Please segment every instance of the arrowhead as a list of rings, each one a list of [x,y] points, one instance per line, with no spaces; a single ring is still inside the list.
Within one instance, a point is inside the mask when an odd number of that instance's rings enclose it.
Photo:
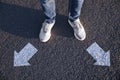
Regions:
[[[94,63],[94,65],[95,65],[108,66],[110,66],[110,51],[106,52],[103,56],[103,57],[96,61],[98,62]]]
[[[20,54],[15,51],[14,52],[14,65],[15,67],[20,66],[29,66],[30,65],[27,61],[23,59],[24,58],[20,56]]]

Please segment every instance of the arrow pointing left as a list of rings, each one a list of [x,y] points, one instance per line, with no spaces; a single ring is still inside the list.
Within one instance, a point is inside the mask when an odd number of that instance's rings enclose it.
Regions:
[[[21,66],[30,66],[29,62],[28,62],[37,51],[38,51],[32,44],[28,43],[18,54],[15,50],[14,53],[14,67]]]

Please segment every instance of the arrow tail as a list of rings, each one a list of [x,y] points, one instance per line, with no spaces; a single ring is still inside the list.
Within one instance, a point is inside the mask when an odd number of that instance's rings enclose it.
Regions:
[[[96,60],[98,59],[105,53],[101,47],[95,42],[96,43],[94,43],[88,48],[87,49],[87,50],[92,57]],[[100,55],[100,53],[101,53],[101,54]]]
[[[38,51],[32,44],[28,43],[22,50],[23,51],[19,51],[21,52],[19,53],[22,58],[23,56],[23,59],[28,60]]]

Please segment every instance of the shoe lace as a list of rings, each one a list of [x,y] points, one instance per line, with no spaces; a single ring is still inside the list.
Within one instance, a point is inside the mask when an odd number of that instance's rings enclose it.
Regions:
[[[78,28],[82,29],[81,24],[79,22],[75,22],[74,24],[75,28],[74,26],[75,29],[80,29]]]
[[[43,30],[46,34],[49,29],[48,28],[48,24],[45,24],[43,28]]]

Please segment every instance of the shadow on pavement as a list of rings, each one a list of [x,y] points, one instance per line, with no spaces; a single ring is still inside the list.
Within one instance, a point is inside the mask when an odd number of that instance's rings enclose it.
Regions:
[[[2,71],[0,71],[0,80],[7,80],[7,78],[3,75]]]
[[[23,37],[28,38],[38,38],[39,33],[42,23],[44,20],[44,16],[42,12],[40,11],[28,8],[21,7],[19,6],[13,5],[2,3],[0,5],[0,29],[6,32],[10,33],[14,35]],[[67,17],[62,15],[58,15],[57,18],[56,23],[54,27],[55,27],[53,31],[55,34],[67,37],[72,37],[73,35],[72,30],[69,26],[67,22]]]

